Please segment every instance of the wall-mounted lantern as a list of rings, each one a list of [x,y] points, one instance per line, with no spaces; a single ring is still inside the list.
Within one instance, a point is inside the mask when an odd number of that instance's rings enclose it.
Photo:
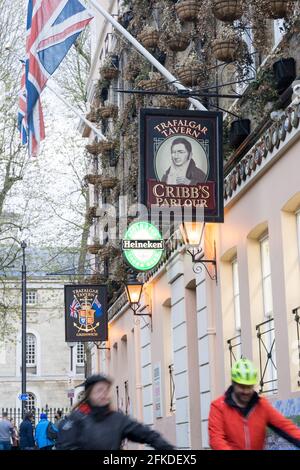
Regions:
[[[127,300],[128,298],[129,305],[135,316],[147,316],[152,317],[152,313],[141,313],[148,305],[141,308],[140,300],[143,289],[144,284],[137,279],[136,274],[130,274],[127,281],[125,286],[126,290]],[[152,320],[151,322],[151,330],[152,328]]]
[[[205,254],[201,244],[205,227],[205,223],[201,222],[183,222],[180,226],[180,231],[184,241],[186,248],[187,252],[191,255],[193,264],[193,271],[196,273],[200,273],[202,270],[202,266],[203,266],[211,279],[217,281],[216,251],[215,241],[214,244],[214,259],[203,259]],[[214,274],[212,275],[205,264],[211,263],[214,268]]]

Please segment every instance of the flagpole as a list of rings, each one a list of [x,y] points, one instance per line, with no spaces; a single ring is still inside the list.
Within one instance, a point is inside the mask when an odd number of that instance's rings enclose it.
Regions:
[[[57,97],[71,110],[89,127],[93,130],[96,135],[102,140],[107,141],[107,139],[98,128],[97,128],[88,120],[74,107],[64,98],[62,94],[58,93],[50,84],[48,79],[48,81],[46,85],[46,87]]]
[[[153,55],[136,40],[126,29],[122,26],[100,5],[94,0],[87,0],[90,5],[91,5],[102,15],[124,36],[145,58],[171,83],[179,90],[188,90],[188,88],[182,85],[175,76],[170,73],[161,63],[157,61]],[[201,102],[193,98],[189,97],[189,101],[199,110],[207,110],[201,103]]]

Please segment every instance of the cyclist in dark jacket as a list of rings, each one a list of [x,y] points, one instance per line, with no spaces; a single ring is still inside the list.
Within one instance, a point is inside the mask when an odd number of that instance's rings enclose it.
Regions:
[[[23,450],[31,450],[35,448],[35,444],[33,432],[33,427],[32,420],[33,416],[30,412],[25,414],[24,419],[21,424],[20,427],[19,431],[20,445],[20,449]]]
[[[83,398],[75,408],[69,417],[64,421],[59,429],[58,437],[56,448],[60,450],[117,450],[121,448],[122,442],[126,438],[132,441],[140,443],[145,443],[156,449],[173,449],[172,445],[162,438],[160,434],[148,427],[132,419],[121,412],[112,410],[110,403],[110,393],[112,382],[108,377],[101,375],[95,375],[88,378],[85,383],[85,393]]]

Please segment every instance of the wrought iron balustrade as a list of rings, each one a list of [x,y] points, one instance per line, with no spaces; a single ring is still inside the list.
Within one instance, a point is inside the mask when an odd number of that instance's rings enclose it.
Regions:
[[[274,320],[275,319],[271,318],[257,325],[256,324],[257,336],[259,343],[260,378],[259,384],[260,386],[259,393],[268,393],[277,391],[277,369],[275,355],[275,343],[274,324]]]
[[[174,378],[173,374],[174,368],[173,364],[172,364],[168,366],[169,370],[170,388],[170,412],[174,412],[175,410],[175,404],[174,400],[175,394],[175,385]]]
[[[128,415],[130,410],[130,400],[128,386],[128,381],[126,381],[124,382],[125,396],[125,414]]]
[[[297,333],[297,339],[298,355],[298,359],[299,363],[298,368],[299,366],[298,375],[298,381],[297,383],[300,388],[300,307],[298,307],[294,309],[293,308],[292,312],[295,316],[294,319],[296,323]]]
[[[230,354],[230,367],[232,367],[233,363],[240,359],[241,355],[241,335],[239,334],[227,340],[227,342]]]

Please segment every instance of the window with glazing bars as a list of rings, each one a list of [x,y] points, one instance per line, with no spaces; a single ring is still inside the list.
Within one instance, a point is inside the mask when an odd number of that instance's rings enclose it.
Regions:
[[[29,305],[35,305],[37,302],[37,292],[33,290],[28,290],[26,293],[26,304]]]
[[[27,410],[34,410],[36,406],[36,399],[34,394],[30,392],[28,394],[28,400],[26,402],[26,406]]]
[[[36,336],[30,333],[26,335],[26,365],[30,367],[30,366],[34,366],[36,363]]]
[[[263,303],[263,308],[265,317],[271,317],[273,314],[273,304],[272,293],[271,270],[270,256],[269,245],[269,237],[267,236],[260,240],[261,265],[262,279]]]
[[[77,365],[84,365],[84,343],[77,343]]]

